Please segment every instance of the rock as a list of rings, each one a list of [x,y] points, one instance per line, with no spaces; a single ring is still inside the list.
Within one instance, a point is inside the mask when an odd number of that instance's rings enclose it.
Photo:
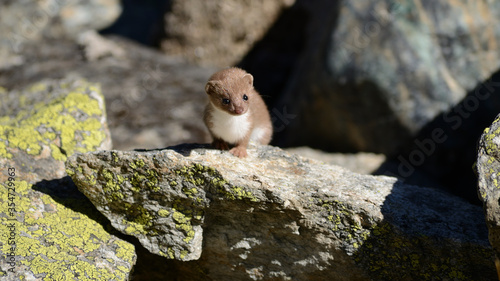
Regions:
[[[67,280],[72,279],[127,280],[137,257],[133,245],[111,234],[113,231],[105,228],[106,220],[76,188],[65,172],[64,162],[70,155],[94,150],[111,149],[111,143],[104,110],[104,101],[98,85],[81,80],[69,80],[57,81],[45,80],[30,86],[23,90],[0,91],[0,187],[1,200],[0,215],[2,224],[9,231],[3,232],[0,263],[0,275],[8,280]]]
[[[105,38],[100,35],[94,30],[89,30],[81,33],[77,39],[78,42],[84,49],[85,58],[90,61],[95,61],[107,56],[112,56],[116,58],[123,59],[125,56],[125,51],[117,44],[112,41]]]
[[[478,186],[479,190],[479,196],[483,203],[486,218],[486,222],[489,230],[489,239],[498,259],[500,255],[500,205],[499,201],[500,195],[499,185],[500,175],[500,114],[490,127],[486,128],[480,139],[479,144],[477,162],[476,166],[479,180]],[[498,267],[499,272],[500,274],[500,267]]]
[[[111,141],[106,121],[104,100],[99,86],[82,80],[70,80],[56,81],[46,80],[26,87],[26,89],[0,93],[2,101],[1,105],[0,130],[0,166],[5,167],[15,167],[17,171],[33,183],[46,179],[57,179],[65,176],[64,162],[68,156],[78,152],[84,152],[112,148]]]
[[[179,54],[193,61],[203,64],[215,65],[222,67],[233,65],[243,57],[250,49],[254,43],[261,39],[283,9],[293,4],[295,0],[262,0],[249,2],[244,0],[218,1],[188,0],[172,1],[170,10],[165,16],[165,29],[166,37],[161,44],[162,49],[168,54]]]
[[[354,154],[332,153],[328,153],[307,147],[298,147],[294,148],[289,148],[285,149],[286,152],[297,154],[301,156],[323,162],[327,164],[340,166],[359,174],[370,174],[376,171],[384,162],[386,158],[384,155],[371,153],[364,153],[362,152]]]
[[[0,70],[9,68],[21,65],[26,59],[23,54],[24,44],[37,43],[46,38],[73,38],[84,31],[95,29],[101,29],[109,25],[117,19],[121,11],[120,1],[116,0],[75,0],[63,0],[35,1],[32,0],[28,1],[4,1],[0,2],[0,32],[3,36],[0,39]]]
[[[499,112],[500,104],[500,72],[496,72],[492,77],[469,92],[466,97],[451,109],[435,118],[422,129],[407,148],[382,165],[377,173],[396,176],[407,183],[415,185],[442,188],[475,204],[481,205],[477,192],[477,175],[472,168],[477,159],[478,142],[485,128],[489,127]]]
[[[31,63],[14,67],[0,73],[0,85],[8,89],[16,89],[23,85],[34,83],[42,78],[83,78],[101,84],[105,98],[108,123],[113,140],[114,149],[129,150],[139,148],[158,148],[185,142],[209,142],[209,134],[202,121],[203,110],[207,101],[204,86],[207,80],[216,69],[212,67],[201,67],[190,64],[181,59],[163,54],[123,39],[107,36],[103,45],[117,46],[124,54],[113,52],[101,53],[91,61],[81,46],[72,40],[60,39],[49,40],[39,44],[26,44],[22,55]]]
[[[206,145],[181,145],[163,150],[141,151],[104,151],[73,155],[66,161],[67,171],[78,187],[111,222],[121,232],[138,237],[143,245],[152,252],[170,258],[190,262],[175,263],[180,280],[400,280],[455,279],[492,280],[496,277],[481,208],[446,193],[429,188],[406,185],[391,177],[359,175],[342,168],[323,164],[267,146],[249,148],[249,158],[240,159],[219,151],[208,149]]]
[[[279,110],[286,108],[288,113],[298,116],[282,132],[280,145],[307,145],[334,151],[368,151],[393,155],[424,127],[427,123],[459,102],[477,83],[485,80],[500,67],[500,52],[496,45],[500,38],[500,32],[494,23],[500,18],[500,2],[493,1],[486,3],[459,1],[422,2],[418,1],[394,2],[366,1],[317,1],[305,5],[309,12],[307,45],[283,95],[276,106]]]

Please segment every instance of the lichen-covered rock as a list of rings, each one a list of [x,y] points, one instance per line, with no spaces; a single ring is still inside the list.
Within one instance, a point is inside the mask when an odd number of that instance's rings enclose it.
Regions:
[[[442,280],[494,280],[495,271],[481,208],[443,192],[427,188],[405,185],[391,177],[359,175],[342,168],[323,164],[268,146],[249,148],[249,158],[240,159],[202,145],[181,145],[164,150],[123,152],[119,151],[104,151],[73,155],[66,163],[68,173],[80,189],[119,231],[136,236],[150,251],[170,258],[189,262],[176,263],[179,280]]]
[[[482,200],[485,212],[487,225],[489,230],[489,240],[495,251],[497,258],[500,258],[500,114],[490,127],[485,129],[479,143],[477,163],[476,163],[479,180],[478,188],[480,200]]]
[[[190,64],[181,59],[165,55],[159,52],[118,37],[105,37],[107,41],[125,52],[123,58],[117,49],[103,57],[97,54],[98,60],[82,60],[82,57],[90,58],[87,50],[75,42],[61,39],[35,44],[27,44],[23,55],[30,63],[0,73],[0,84],[8,89],[18,89],[24,85],[35,83],[41,77],[57,79],[61,77],[84,77],[89,80],[100,84],[106,103],[108,124],[113,140],[113,148],[121,150],[130,150],[138,148],[158,148],[188,142],[208,142],[210,137],[205,125],[201,121],[204,107],[206,103],[206,94],[203,89],[208,77],[218,69],[211,67],[201,67]]]
[[[19,91],[0,91],[0,216],[2,228],[0,252],[0,276],[9,280],[128,280],[131,269],[135,263],[136,257],[133,245],[118,238],[105,229],[106,221],[77,189],[65,173],[64,160],[73,153],[112,148],[107,126],[103,98],[97,85],[82,81],[67,81],[43,81]]]
[[[98,85],[79,80],[80,81],[45,81],[34,84],[22,90],[7,91],[0,92],[1,103],[0,130],[0,167],[15,167],[23,177],[33,183],[45,179],[55,179],[65,176],[64,162],[68,156],[76,152],[84,152],[111,148],[111,140],[107,126],[104,101]]]

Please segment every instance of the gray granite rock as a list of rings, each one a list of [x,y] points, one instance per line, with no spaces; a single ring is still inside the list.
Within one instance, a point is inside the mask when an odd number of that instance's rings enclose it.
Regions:
[[[202,145],[181,145],[163,150],[126,152],[122,151],[104,151],[73,155],[66,163],[68,173],[79,188],[111,222],[113,226],[124,233],[138,237],[142,244],[152,252],[173,259],[189,261],[175,264],[179,280],[392,280],[460,279],[493,280],[496,275],[492,259],[493,253],[487,239],[487,232],[481,208],[443,192],[428,188],[406,185],[391,177],[359,175],[342,168],[323,164],[267,146],[249,148],[249,158],[240,159]]]
[[[440,113],[444,113],[465,97],[466,93],[497,71],[500,66],[500,49],[495,46],[500,40],[500,30],[497,23],[500,16],[500,2],[438,1],[335,1],[321,0],[302,4],[308,16],[306,46],[286,89],[277,106],[279,110],[286,108],[287,112],[296,116],[284,129],[281,138],[283,145],[306,145],[338,151],[368,151],[382,153],[395,153]]]
[[[208,142],[210,137],[202,121],[203,110],[207,101],[204,86],[207,80],[216,69],[212,67],[200,67],[190,64],[179,58],[168,56],[130,41],[110,36],[103,38],[90,33],[81,40],[81,45],[72,40],[60,39],[49,40],[39,44],[26,44],[23,56],[31,63],[14,67],[0,73],[0,85],[8,89],[17,89],[45,78],[81,78],[100,84],[105,98],[108,123],[113,141],[113,147],[120,150],[131,150],[137,148],[158,148],[185,142]]]
[[[500,114],[489,128],[485,129],[479,143],[478,156],[476,165],[479,179],[479,196],[483,203],[485,212],[487,225],[489,230],[489,240],[495,251],[497,258],[497,269],[500,274],[500,263],[498,258],[500,257],[500,187],[499,181],[500,179]]]
[[[0,70],[9,68],[21,65],[29,60],[23,53],[26,44],[37,43],[41,42],[45,38],[74,38],[84,31],[95,29],[101,29],[111,24],[117,19],[121,12],[120,0],[57,0],[39,1],[27,0],[25,1],[0,1],[0,34],[2,34],[0,41]]]
[[[161,45],[164,52],[171,54],[181,55],[191,61],[202,64],[215,65],[219,67],[227,67],[235,64],[251,49],[253,45],[261,39],[281,13],[283,9],[293,4],[296,0],[255,0],[250,2],[242,0],[217,1],[209,0],[173,0],[169,11],[165,14],[165,24],[164,28],[166,36],[162,41]]]
[[[386,159],[385,155],[372,153],[362,153],[364,152],[350,154],[342,153],[330,153],[307,147],[297,147],[293,148],[286,148],[285,151],[299,155],[308,158],[320,161],[326,164],[341,166],[353,172],[361,174],[371,174],[377,170],[382,165]]]

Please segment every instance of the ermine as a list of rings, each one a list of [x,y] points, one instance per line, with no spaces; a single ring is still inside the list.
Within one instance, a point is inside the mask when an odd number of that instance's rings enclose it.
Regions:
[[[253,88],[253,76],[241,69],[233,67],[219,71],[212,75],[206,85],[205,90],[208,96],[209,101],[205,109],[204,121],[213,139],[212,145],[217,149],[226,150],[233,146],[229,153],[241,158],[247,156],[247,147],[249,142],[253,142],[264,145],[270,142],[272,135],[272,125],[269,113],[265,103],[257,91]]]

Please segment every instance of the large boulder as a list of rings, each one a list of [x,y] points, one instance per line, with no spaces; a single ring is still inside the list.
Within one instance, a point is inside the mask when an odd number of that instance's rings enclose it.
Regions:
[[[158,148],[185,142],[209,142],[209,134],[202,120],[203,110],[207,100],[204,88],[206,81],[216,69],[212,67],[200,67],[187,63],[181,59],[165,55],[160,52],[141,46],[130,41],[114,37],[100,37],[94,33],[86,33],[79,44],[72,40],[60,39],[45,41],[39,44],[26,44],[22,55],[31,63],[13,67],[0,73],[0,84],[8,89],[16,89],[25,85],[34,83],[42,78],[77,77],[100,83],[105,98],[108,123],[113,141],[113,147],[122,150],[129,150],[137,148]]]
[[[121,12],[120,0],[80,0],[72,1],[64,0],[36,1],[32,0],[24,1],[13,1],[5,0],[0,2],[0,34],[2,34],[0,41],[0,70],[6,69],[17,65],[21,65],[28,60],[23,54],[23,50],[26,44],[34,42],[39,42],[46,38],[74,38],[80,33],[84,31],[103,28],[111,24],[117,19]]]
[[[111,148],[111,139],[107,128],[104,101],[98,85],[81,80],[71,80],[57,81],[46,80],[32,85],[22,90],[7,91],[0,89],[0,192],[1,198],[0,214],[3,226],[0,265],[0,275],[8,280],[29,280],[42,279],[53,280],[86,279],[107,280],[128,280],[136,258],[134,246],[112,234],[112,229],[106,229],[106,220],[76,188],[65,172],[64,162],[71,154]]]
[[[110,221],[114,227],[124,233],[136,236],[149,251],[168,258],[184,261],[175,264],[179,280],[397,280],[455,279],[493,280],[496,275],[492,259],[493,253],[487,239],[487,232],[481,208],[443,192],[428,188],[406,185],[392,177],[359,175],[342,168],[323,164],[267,146],[249,148],[249,158],[240,159],[202,145],[181,145],[164,150],[144,151],[104,151],[73,155],[66,162],[68,173],[79,188]]]
[[[487,225],[489,230],[489,240],[495,251],[497,258],[500,258],[500,172],[500,114],[490,127],[486,128],[480,140],[479,145],[477,161],[477,169],[479,180],[479,196],[483,203],[485,212]],[[500,274],[500,262],[498,268]]]
[[[170,10],[165,14],[165,31],[166,37],[161,44],[162,49],[169,54],[179,54],[198,63],[215,65],[222,67],[233,65],[243,57],[257,41],[261,39],[280,14],[283,9],[293,4],[296,0],[262,0],[256,1],[232,0],[228,1],[200,0],[176,0],[172,2]]]
[[[308,15],[306,46],[284,94],[276,106],[280,113],[286,112],[296,117],[285,124],[280,144],[287,145],[307,144],[331,150],[380,152],[389,154],[397,152],[429,122],[439,114],[445,112],[464,98],[467,92],[493,74],[500,66],[500,49],[495,46],[500,39],[500,30],[497,23],[500,18],[500,2],[438,1],[331,1],[325,0],[303,5]]]

